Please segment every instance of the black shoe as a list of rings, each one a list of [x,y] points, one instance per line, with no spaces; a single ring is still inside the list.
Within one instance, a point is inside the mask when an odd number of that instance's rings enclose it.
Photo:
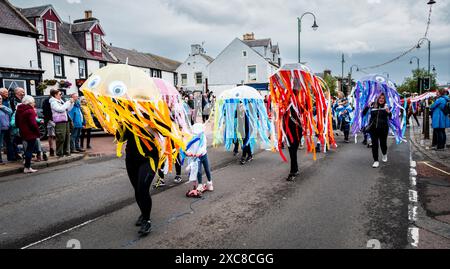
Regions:
[[[348,143],[346,144],[350,143],[349,140],[345,140],[344,143]]]
[[[91,149],[93,148],[89,145],[88,144],[87,149]]]
[[[241,166],[242,165],[245,165],[246,161],[243,157],[240,161]]]
[[[50,151],[50,156],[53,157],[55,156],[55,150],[51,148]]]
[[[361,143],[364,145],[367,145],[368,141],[367,143],[367,140],[365,140]]]
[[[142,225],[143,220],[143,216],[142,215],[140,216],[139,217],[135,224],[136,227],[141,227]]]
[[[294,174],[291,173],[286,180],[290,182],[295,181],[295,179],[299,176],[299,172],[295,172],[297,173],[292,173]]]
[[[43,153],[43,159],[44,161],[48,161],[48,157],[46,153]]]
[[[142,221],[141,229],[140,229],[138,233],[142,236],[146,236],[150,233],[152,229],[152,225],[150,220],[146,221]]]
[[[87,151],[83,149],[81,147],[80,149],[77,149],[75,150],[81,153],[83,153]]]
[[[254,161],[253,160],[253,156],[249,156],[246,160],[246,163]]]

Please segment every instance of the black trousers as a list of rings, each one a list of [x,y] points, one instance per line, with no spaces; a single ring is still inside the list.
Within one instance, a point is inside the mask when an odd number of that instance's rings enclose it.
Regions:
[[[175,165],[176,172],[176,176],[181,176],[181,172],[182,168],[181,163],[181,156],[179,155],[178,154],[177,159]]]
[[[155,176],[155,172],[151,169],[150,164],[148,160],[143,158],[139,160],[135,158],[129,158],[127,155],[126,162],[126,167],[129,178],[135,192],[135,198],[137,203],[139,207],[144,221],[150,220],[150,216],[152,207],[152,200],[150,194],[150,188],[153,180]]]
[[[82,129],[80,139],[80,145],[82,149],[84,145],[84,138],[86,138],[87,142],[86,146],[89,147],[90,147],[91,135],[91,133],[92,129]]]
[[[291,162],[291,167],[290,174],[292,175],[297,173],[298,172],[299,172],[298,162],[297,155],[300,144],[300,143],[301,142],[296,140],[292,142],[288,148]]]
[[[381,150],[384,156],[385,155],[387,154],[387,141],[389,130],[389,128],[377,128],[370,132],[370,134],[372,141],[372,153],[374,161],[377,162],[379,161],[379,147],[381,147]]]
[[[437,149],[445,149],[446,142],[447,138],[446,135],[445,128],[438,128],[434,130],[436,130],[437,144]]]
[[[202,118],[204,124],[207,120],[209,120],[210,115],[202,115]]]

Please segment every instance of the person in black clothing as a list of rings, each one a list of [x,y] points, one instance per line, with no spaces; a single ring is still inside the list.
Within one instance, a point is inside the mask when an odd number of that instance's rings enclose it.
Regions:
[[[156,173],[152,169],[150,165],[149,158],[153,159],[157,165],[159,158],[159,153],[155,145],[149,142],[152,148],[151,152],[143,146],[146,156],[141,155],[136,144],[136,139],[133,133],[126,129],[124,136],[121,138],[117,136],[115,137],[122,142],[127,142],[126,149],[126,170],[135,192],[135,198],[141,212],[141,215],[137,221],[136,226],[140,227],[139,234],[146,237],[151,231],[151,221],[150,217],[152,206],[152,199],[150,195],[150,188]]]
[[[378,99],[376,103],[371,105],[370,107],[366,107],[363,112],[363,115],[366,115],[370,109],[371,117],[369,125],[369,130],[372,141],[372,152],[374,161],[373,168],[377,168],[380,166],[379,159],[379,146],[381,147],[382,155],[382,161],[386,163],[388,161],[387,150],[387,141],[389,130],[389,121],[392,117],[392,113],[386,103],[386,98],[384,94],[381,94]]]
[[[294,181],[297,176],[299,175],[299,171],[297,155],[303,134],[303,130],[301,125],[301,121],[299,117],[293,108],[291,108],[289,113],[286,114],[285,117],[288,117],[288,124],[287,129],[291,132],[291,136],[288,135],[289,143],[289,153],[291,161],[291,166],[290,173],[286,181]]]
[[[249,145],[250,133],[250,124],[248,115],[244,108],[240,108],[243,110],[240,112],[244,114],[245,126],[245,135],[243,143],[243,149],[242,147],[243,152],[242,157],[240,162],[242,166],[246,163],[250,162],[253,160],[253,156],[251,150],[250,143]],[[243,106],[242,102],[239,106]]]

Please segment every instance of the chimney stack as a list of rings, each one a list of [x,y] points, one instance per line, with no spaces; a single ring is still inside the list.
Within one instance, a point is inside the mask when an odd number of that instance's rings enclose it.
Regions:
[[[92,10],[86,10],[85,13],[85,19],[91,19],[92,17]]]
[[[243,35],[243,39],[244,41],[248,41],[255,40],[255,36],[253,32],[251,33],[247,33]]]

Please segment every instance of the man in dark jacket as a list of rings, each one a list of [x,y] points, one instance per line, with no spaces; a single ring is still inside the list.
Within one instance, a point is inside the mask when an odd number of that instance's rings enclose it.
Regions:
[[[36,120],[37,116],[34,108],[35,104],[34,98],[31,96],[27,96],[22,99],[22,103],[17,107],[16,114],[16,126],[19,128],[22,139],[26,142],[25,157],[25,162],[24,173],[28,174],[37,172],[38,171],[31,168],[31,161],[33,152],[36,146],[36,142],[40,135],[39,127]]]

